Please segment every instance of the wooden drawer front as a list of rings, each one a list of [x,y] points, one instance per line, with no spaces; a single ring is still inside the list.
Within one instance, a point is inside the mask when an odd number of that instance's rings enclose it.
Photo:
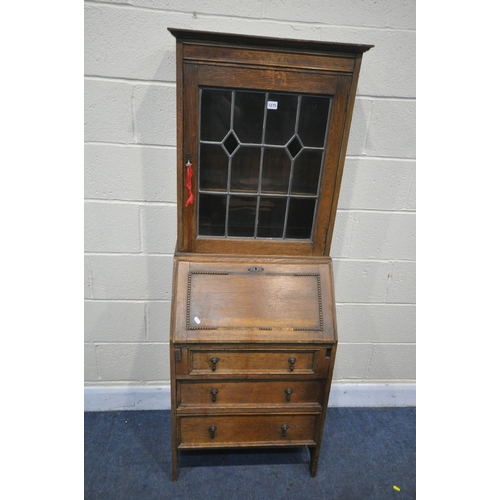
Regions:
[[[271,405],[294,406],[299,404],[312,406],[321,409],[322,403],[322,381],[301,381],[293,380],[271,381],[251,381],[229,382],[217,380],[199,383],[188,381],[179,382],[179,395],[180,407],[204,407],[209,408],[226,407],[232,405],[248,406],[259,405]]]
[[[231,375],[260,374],[316,374],[317,350],[302,351],[296,350],[269,351],[261,350],[234,350],[226,349],[222,351],[210,350],[196,350],[192,349],[189,370],[190,375],[212,374],[216,375],[223,374]]]
[[[180,417],[180,448],[239,446],[239,445],[254,446],[281,445],[291,444],[302,445],[315,445],[314,436],[316,415],[278,415],[240,416],[213,415],[209,416]]]

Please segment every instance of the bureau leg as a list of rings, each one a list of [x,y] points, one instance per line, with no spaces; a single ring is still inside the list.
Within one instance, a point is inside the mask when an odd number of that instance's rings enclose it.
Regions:
[[[316,474],[318,465],[320,447],[318,446],[309,446],[310,456],[310,461],[309,468],[311,477],[315,478]]]
[[[172,453],[172,482],[176,482],[178,478],[178,450],[174,447],[173,446]]]
[[[173,389],[172,392],[172,400],[171,404],[173,409],[171,413],[171,441],[172,463],[172,481],[176,482],[178,478],[178,472],[179,452],[178,448],[177,425],[177,420],[175,408],[176,406],[176,402],[175,389]],[[172,385],[175,388],[175,384]]]

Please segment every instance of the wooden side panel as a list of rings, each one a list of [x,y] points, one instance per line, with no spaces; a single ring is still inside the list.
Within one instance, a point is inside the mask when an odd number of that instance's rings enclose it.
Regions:
[[[343,120],[342,133],[340,134],[341,142],[337,147],[337,152],[339,160],[335,174],[335,179],[332,180],[334,188],[333,193],[333,199],[330,205],[330,217],[327,226],[328,230],[326,235],[324,255],[328,254],[331,246],[338,204],[340,193],[341,183],[345,161],[354,106],[356,92],[359,76],[362,58],[362,54],[359,54],[357,57],[353,75],[349,80],[344,80],[343,86],[339,87],[339,91],[347,96],[345,119]]]

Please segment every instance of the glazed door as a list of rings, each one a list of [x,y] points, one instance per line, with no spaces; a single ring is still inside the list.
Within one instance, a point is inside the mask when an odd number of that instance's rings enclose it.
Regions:
[[[342,142],[348,90],[352,79],[344,75],[300,72],[280,69],[245,68],[194,63],[184,63],[183,135],[182,186],[183,231],[182,239],[185,251],[213,253],[303,255],[323,255],[330,221],[333,216],[335,184],[338,177],[339,154]]]

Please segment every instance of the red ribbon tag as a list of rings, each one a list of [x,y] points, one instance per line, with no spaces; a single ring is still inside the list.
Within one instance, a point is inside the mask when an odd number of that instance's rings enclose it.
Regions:
[[[189,161],[186,165],[187,169],[186,182],[186,187],[188,188],[189,192],[189,196],[185,204],[186,207],[194,203],[194,196],[192,190],[192,176],[193,174],[192,169],[192,165]]]

